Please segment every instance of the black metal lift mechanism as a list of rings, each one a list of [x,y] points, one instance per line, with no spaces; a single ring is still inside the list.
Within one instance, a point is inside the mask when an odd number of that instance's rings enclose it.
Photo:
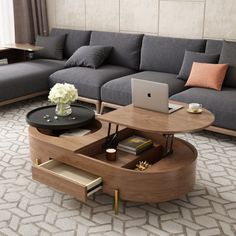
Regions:
[[[109,122],[107,137],[106,138],[105,147],[114,147],[113,144],[116,144],[118,136],[118,132],[119,126],[117,123],[116,126],[115,133],[111,134],[111,127],[112,123]],[[174,134],[163,134],[163,135],[165,138],[165,143],[163,155],[164,157],[172,153],[173,151],[173,146]]]

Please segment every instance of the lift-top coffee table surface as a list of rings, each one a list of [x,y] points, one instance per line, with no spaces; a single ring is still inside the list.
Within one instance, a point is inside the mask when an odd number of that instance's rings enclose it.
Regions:
[[[191,114],[186,111],[187,105],[183,104],[183,108],[171,114],[165,114],[146,110],[134,107],[130,105],[97,117],[98,118],[85,128],[89,128],[92,132],[86,136],[58,137],[53,131],[45,130],[40,130],[30,126],[29,130],[31,158],[33,162],[32,173],[33,178],[43,183],[74,196],[83,201],[86,201],[87,197],[100,189],[104,192],[115,197],[115,209],[117,209],[118,196],[124,200],[143,202],[161,202],[179,198],[192,190],[195,182],[195,176],[197,152],[194,146],[183,140],[174,137],[175,133],[199,131],[211,125],[214,121],[214,115],[204,108],[202,114]],[[107,161],[104,146],[108,136],[114,133],[117,132],[119,141],[135,134],[149,138],[153,141],[154,146],[138,155],[134,155],[123,151],[117,150],[117,161]],[[151,165],[147,170],[141,171],[136,170],[136,164],[144,160],[148,161]]]

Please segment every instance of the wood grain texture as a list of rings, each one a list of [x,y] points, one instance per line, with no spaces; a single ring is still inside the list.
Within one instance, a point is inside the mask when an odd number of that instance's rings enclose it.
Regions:
[[[94,123],[90,124],[90,127],[84,127],[85,129],[88,128],[92,130],[92,132],[88,135],[82,136],[60,137],[56,136],[48,135],[48,133],[45,134],[45,131],[41,132],[36,128],[29,126],[30,148],[35,146],[36,149],[38,145],[38,143],[43,141],[47,146],[51,145],[52,146],[56,146],[56,147],[75,152],[79,149],[96,141],[105,137],[106,137],[107,133],[108,125],[107,123],[103,123],[102,126],[100,121],[95,120]],[[113,133],[114,131],[114,126],[113,128]],[[41,150],[42,152],[45,150]]]
[[[185,141],[175,138],[173,147],[174,152],[166,158],[160,158],[160,152],[156,152],[146,155],[147,159],[153,163],[151,167],[146,171],[142,172],[134,170],[135,165],[139,160],[140,156],[130,156],[126,158],[124,153],[119,156],[116,162],[109,162],[99,155],[103,155],[101,147],[101,144],[106,136],[107,128],[106,123],[100,130],[82,137],[73,138],[69,140],[63,138],[50,136],[39,132],[36,128],[30,127],[29,132],[31,158],[33,161],[37,157],[41,161],[45,161],[51,158],[103,178],[103,192],[113,196],[115,188],[119,190],[121,199],[133,201],[148,202],[158,202],[171,200],[183,196],[193,188],[195,181],[195,173],[197,153],[196,149],[190,144]],[[74,196],[76,195],[85,199],[83,192],[81,196],[80,189],[68,184],[68,189],[62,189],[59,184],[58,189]],[[155,143],[164,143],[164,138],[162,135],[138,131],[139,134],[148,137],[152,137]],[[51,179],[41,180],[45,183],[52,186],[51,180],[55,188],[54,175]],[[127,133],[131,130],[125,129],[119,132]],[[145,153],[141,156],[145,157]],[[76,190],[71,190],[72,187]]]
[[[6,51],[10,50],[10,48],[6,48],[2,46],[0,46],[0,52]]]
[[[98,119],[102,121],[109,122],[121,125],[134,129],[150,132],[157,133],[170,134],[186,132],[192,132],[199,131],[211,125],[214,121],[214,115],[204,108],[202,114],[191,114],[186,111],[188,105],[184,103],[175,102],[176,104],[180,104],[184,106],[183,108],[170,114],[161,113],[135,107],[132,104],[118,109],[114,111],[105,114],[98,117]]]
[[[25,43],[27,44],[14,43],[16,44],[8,44],[4,45],[5,48],[14,49],[20,50],[27,51],[31,52],[36,51],[43,49],[43,47],[39,46],[37,46],[29,44]]]
[[[236,131],[234,130],[223,128],[211,125],[212,126],[210,126],[206,128],[205,129],[210,131],[223,134],[236,137]],[[110,108],[117,109],[123,107],[125,106],[123,106],[111,103],[106,102],[102,102],[101,107],[100,115],[101,113],[102,115],[105,107]]]
[[[236,137],[236,132],[235,130],[227,129],[211,125],[212,126],[210,126],[206,128],[205,129],[213,132],[223,134],[232,136]],[[100,115],[101,113],[102,115],[105,107],[116,109],[123,107],[125,106],[123,106],[111,103],[106,102],[102,102],[101,107]]]
[[[236,137],[236,130],[232,130],[219,127],[213,126],[209,126],[211,127],[207,127],[206,130],[208,130],[214,132],[223,134]]]
[[[52,187],[60,191],[65,192],[73,196],[78,198],[82,201],[85,202],[87,199],[87,193],[86,186],[83,186],[73,181],[70,181],[46,169],[41,168],[37,166],[32,166],[32,178],[42,183]]]

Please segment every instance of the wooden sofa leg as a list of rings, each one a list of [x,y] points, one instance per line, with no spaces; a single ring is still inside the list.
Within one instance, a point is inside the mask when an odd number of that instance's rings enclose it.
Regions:
[[[104,110],[104,106],[105,108],[104,103],[104,102],[101,103],[100,114],[102,115]]]
[[[101,114],[103,114],[104,110],[105,107],[113,109],[117,109],[123,107],[122,105],[119,105],[111,103],[106,102],[102,102],[101,105],[100,115]]]
[[[101,101],[99,100],[92,99],[84,97],[79,96],[78,99],[79,101],[87,103],[94,104],[96,108],[96,113],[99,114],[100,110]]]
[[[99,114],[100,114],[100,109],[101,103],[100,102],[96,102],[95,104],[96,108],[96,113]]]

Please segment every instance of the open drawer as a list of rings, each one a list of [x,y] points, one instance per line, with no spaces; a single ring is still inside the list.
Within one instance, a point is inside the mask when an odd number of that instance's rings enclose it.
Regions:
[[[100,189],[102,189],[102,178],[87,172],[68,165],[54,160],[51,160],[37,166],[32,166],[32,175],[33,179],[52,187],[60,191],[64,192],[77,198],[82,201],[86,201],[87,197],[91,195]]]

